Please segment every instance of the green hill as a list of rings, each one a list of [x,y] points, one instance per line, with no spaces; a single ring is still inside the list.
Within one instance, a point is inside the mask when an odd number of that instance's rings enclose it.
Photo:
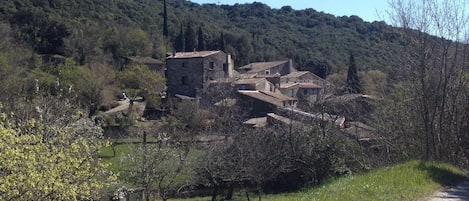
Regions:
[[[38,53],[55,53],[73,57],[82,63],[98,56],[108,56],[115,62],[123,56],[136,55],[151,55],[163,60],[165,53],[173,50],[181,28],[185,30],[190,23],[194,30],[202,28],[207,49],[223,49],[219,38],[223,32],[226,44],[225,50],[233,55],[237,66],[241,66],[250,62],[292,58],[301,70],[309,70],[324,75],[329,72],[337,72],[346,68],[350,52],[354,54],[360,70],[379,69],[387,72],[396,67],[395,63],[397,52],[401,44],[400,36],[394,28],[382,22],[369,23],[356,16],[338,17],[311,9],[295,10],[288,6],[275,10],[261,3],[226,5],[205,4],[201,5],[183,0],[167,0],[169,40],[162,37],[163,17],[163,0],[133,0],[129,1],[119,0],[104,1],[94,0],[11,0],[0,5],[0,19],[5,23],[10,24],[16,37],[21,41],[31,44]],[[36,45],[31,43],[38,41],[49,44]],[[37,29],[41,32],[48,30],[47,34],[37,33]],[[65,44],[60,43],[61,38],[65,40]],[[43,38],[53,38],[48,41]]]

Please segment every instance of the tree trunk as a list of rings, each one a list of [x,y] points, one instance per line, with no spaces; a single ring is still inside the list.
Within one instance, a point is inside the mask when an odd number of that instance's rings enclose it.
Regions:
[[[225,200],[232,200],[234,188],[234,184],[230,184],[228,190],[227,194],[226,195]]]
[[[258,191],[258,201],[261,201],[262,199],[262,191],[260,188]]]
[[[247,191],[245,192],[247,199],[247,201],[250,201],[249,194]]]
[[[215,186],[212,192],[212,201],[216,201],[217,196],[219,187],[217,186]]]
[[[113,158],[114,157],[116,156],[115,143],[112,143],[111,146],[113,154]]]

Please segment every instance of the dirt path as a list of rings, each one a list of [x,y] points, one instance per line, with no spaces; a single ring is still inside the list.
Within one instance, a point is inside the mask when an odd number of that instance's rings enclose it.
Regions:
[[[460,184],[454,187],[444,189],[440,191],[436,192],[431,196],[423,200],[426,201],[462,201],[469,200],[469,181],[465,181]]]
[[[129,105],[130,103],[127,98],[127,100],[119,101],[118,100],[119,106],[116,107],[109,110],[104,113],[108,114],[111,114],[122,111],[127,110],[128,110]]]

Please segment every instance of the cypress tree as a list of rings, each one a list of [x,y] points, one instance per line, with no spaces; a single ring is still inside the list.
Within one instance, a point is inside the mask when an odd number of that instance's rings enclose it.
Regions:
[[[180,27],[180,31],[179,34],[176,39],[175,43],[175,47],[174,49],[180,52],[186,51],[185,50],[185,38],[184,34],[185,35],[183,30],[183,26],[181,23]]]
[[[167,9],[166,0],[163,1],[164,5],[164,11],[163,15],[164,19],[162,20],[164,20],[163,25],[163,35],[166,37],[168,37],[169,33],[168,32],[167,15]]]
[[[360,93],[362,92],[360,80],[359,81],[357,69],[355,61],[353,54],[351,54],[350,57],[349,61],[349,65],[346,83],[347,84],[346,89],[347,92],[350,93]]]
[[[196,37],[194,29],[192,27],[191,23],[188,23],[188,25],[185,34],[185,48],[186,52],[189,52],[194,50],[197,46],[196,42]]]
[[[199,26],[198,35],[198,48],[196,48],[200,51],[202,51],[206,50],[205,42],[204,40],[204,36],[203,32],[202,27]]]
[[[220,38],[220,50],[223,50],[221,51],[226,52],[226,42],[224,37],[224,33],[222,30]]]

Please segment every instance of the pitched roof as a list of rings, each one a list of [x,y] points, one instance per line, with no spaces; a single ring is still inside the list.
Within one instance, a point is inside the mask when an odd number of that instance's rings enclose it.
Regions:
[[[310,113],[306,112],[293,108],[286,108],[286,107],[282,109],[291,112],[295,113],[293,114],[301,115],[303,116],[311,119],[324,121],[331,122],[338,126],[342,128],[344,127],[345,119],[345,117],[341,116],[334,115],[325,113]]]
[[[268,81],[264,78],[249,78],[245,79],[240,79],[234,82],[234,84],[255,84],[260,81]]]
[[[297,121],[290,118],[289,118],[275,114],[276,113],[267,113],[267,116],[271,118],[276,120],[277,121],[281,122],[287,125],[293,125],[291,124],[301,125],[301,123]]]
[[[252,125],[252,127],[256,127],[257,128],[261,127],[265,127],[267,123],[267,117],[261,117],[259,118],[253,118],[246,120],[248,121],[243,122],[243,124],[250,125]]]
[[[286,75],[282,76],[284,78],[297,78],[308,73],[312,73],[308,71],[295,71],[297,72],[292,72]]]
[[[273,92],[256,91],[242,90],[238,90],[239,93],[253,98],[261,101],[265,102],[281,107],[285,106],[284,103],[285,101],[296,100],[296,99],[286,96],[282,94],[272,93]]]
[[[320,88],[318,89],[322,88],[322,87],[316,84],[312,83],[299,83],[299,87],[302,88],[308,88],[313,89],[317,88],[315,89]]]
[[[254,73],[269,69],[273,67],[281,65],[289,62],[289,60],[285,60],[285,61],[264,62],[259,62],[248,64],[237,69],[241,70],[245,70],[249,73]]]
[[[322,87],[316,84],[312,83],[302,83],[292,82],[288,82],[286,83],[280,83],[280,89],[288,89],[294,87],[304,88],[315,89],[322,88]]]
[[[281,101],[273,97],[263,94],[258,91],[250,91],[238,90],[238,92],[242,94],[258,100],[269,103],[273,105],[280,106],[278,107],[283,107],[284,105]]]
[[[278,99],[282,101],[285,101],[298,100],[289,96],[283,95],[285,94],[271,92],[265,91],[260,91],[260,92],[270,96]]]
[[[286,89],[298,86],[300,84],[298,83],[280,83],[280,89]]]
[[[201,58],[209,56],[223,51],[217,50],[219,51],[203,51],[185,52],[177,52],[173,55],[168,56],[167,59],[180,58]]]

